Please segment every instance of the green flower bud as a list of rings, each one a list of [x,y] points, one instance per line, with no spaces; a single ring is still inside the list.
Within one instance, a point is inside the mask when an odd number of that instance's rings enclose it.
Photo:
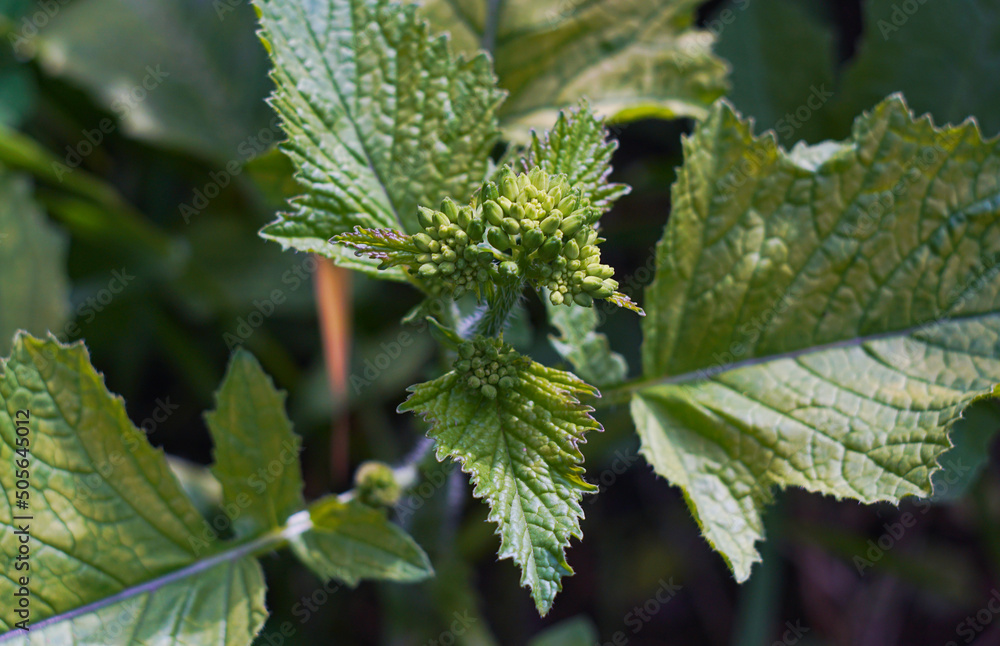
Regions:
[[[558,305],[563,304],[564,300],[563,294],[558,291],[551,291],[549,296],[551,301],[553,305]]]
[[[513,217],[508,217],[503,220],[501,224],[502,227],[505,232],[510,235],[517,235],[520,231],[520,226],[517,221]]]
[[[520,203],[514,203],[510,208],[509,213],[510,217],[517,221],[525,219],[527,213],[524,205]]]
[[[501,229],[495,228],[490,228],[487,232],[486,238],[490,245],[499,251],[504,251],[510,249],[511,245],[510,238]]]
[[[586,276],[581,283],[581,287],[588,292],[593,292],[603,287],[604,283],[600,278],[593,276]]]
[[[468,379],[468,386],[473,389],[476,389],[480,387],[481,383],[480,378],[473,376]]]
[[[419,275],[424,277],[428,277],[436,275],[438,270],[436,265],[430,263],[426,263],[421,265],[418,271]]]
[[[486,397],[491,400],[495,400],[497,396],[497,391],[495,387],[489,384],[485,384],[480,389],[481,393]]]
[[[454,369],[459,372],[468,372],[471,368],[471,362],[465,359],[463,359],[455,362],[453,366]]]
[[[459,228],[466,231],[474,217],[474,213],[470,206],[463,206],[459,211],[458,215],[455,221]]]
[[[459,214],[459,206],[449,197],[447,197],[442,200],[441,206],[441,210],[450,222],[456,222]]]
[[[395,478],[392,468],[385,463],[374,461],[369,461],[361,464],[356,472],[354,477],[356,494],[359,501],[367,505],[376,507],[381,506],[390,507],[396,504],[401,496],[402,490]]]
[[[539,247],[545,240],[546,236],[540,229],[532,228],[522,233],[521,239],[523,247],[529,252]]]
[[[563,249],[563,254],[569,259],[574,260],[578,258],[580,254],[580,250],[578,245],[575,240],[571,240],[567,242]]]
[[[592,306],[593,302],[593,297],[585,293],[581,292],[574,295],[574,300],[577,304],[581,306],[588,307]]]
[[[474,356],[475,352],[475,348],[474,343],[468,342],[460,345],[458,352],[460,356],[464,359],[470,359]]]
[[[578,232],[579,232],[584,223],[584,218],[580,215],[574,215],[566,219],[565,218],[558,228],[564,233],[565,237],[571,237]]]
[[[515,380],[509,376],[504,376],[499,379],[497,386],[501,389],[505,390],[509,390],[514,388],[516,384]]]
[[[483,206],[483,211],[485,216],[489,223],[495,226],[499,226],[503,219],[504,215],[504,211],[498,203],[494,201],[487,201]]]
[[[543,220],[540,225],[541,231],[547,235],[552,235],[557,230],[562,221],[561,214],[557,214],[553,213]]]
[[[508,276],[512,277],[518,275],[518,268],[516,263],[512,261],[505,261],[500,264],[499,269],[501,275]]]
[[[528,178],[532,185],[542,191],[548,190],[549,182],[548,174],[539,167],[536,166],[531,169],[528,174]]]
[[[561,199],[558,203],[557,207],[560,211],[564,213],[568,213],[572,214],[575,209],[577,202],[576,198],[572,195],[567,195]]]
[[[498,205],[501,207],[504,212],[508,212],[512,208],[513,202],[509,199],[503,196],[501,196],[497,201]]]
[[[432,211],[432,217],[434,225],[440,230],[451,223],[448,217],[443,213],[439,211]]]
[[[615,291],[615,289],[611,287],[606,283],[604,283],[601,288],[593,292],[591,292],[594,298],[598,298],[605,299],[613,295]]]
[[[482,241],[485,230],[485,225],[479,218],[471,222],[467,230],[470,242],[478,242]]]
[[[493,182],[489,182],[485,185],[482,196],[484,200],[497,200],[499,196],[499,191],[497,185]]]
[[[438,269],[441,274],[446,275],[450,275],[454,273],[456,269],[455,264],[451,262],[445,261],[438,265]]]
[[[613,276],[614,270],[609,266],[596,263],[588,266],[586,270],[587,274],[604,279]]]
[[[434,211],[425,207],[421,206],[418,209],[418,221],[422,227],[427,228],[434,226],[434,222],[433,215]]]
[[[520,191],[515,180],[512,176],[508,175],[502,179],[500,186],[501,195],[511,201],[515,201],[519,195]]]
[[[562,243],[560,239],[554,236],[547,239],[542,245],[538,252],[538,255],[540,259],[546,262],[553,260],[558,256],[562,248]]]
[[[414,244],[422,251],[426,252],[430,251],[430,243],[434,240],[425,233],[421,233],[414,234],[413,238]]]

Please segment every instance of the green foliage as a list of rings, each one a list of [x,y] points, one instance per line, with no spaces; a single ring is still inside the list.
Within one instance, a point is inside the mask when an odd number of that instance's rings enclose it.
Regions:
[[[1000,146],[983,140],[974,124],[938,129],[927,119],[914,119],[900,97],[891,97],[857,120],[851,141],[783,152],[769,135],[759,137],[723,102],[685,143],[685,162],[673,191],[674,210],[657,252],[658,272],[646,295],[649,314],[644,326],[644,383],[631,407],[643,442],[642,452],[659,473],[681,487],[709,542],[724,555],[742,582],[759,556],[753,544],[764,536],[760,514],[774,486],[794,486],[866,502],[895,501],[906,495],[929,496],[939,456],[951,446],[947,433],[971,401],[989,395],[1000,378],[1000,317],[997,310],[1000,212],[996,208]]]
[[[310,512],[312,528],[291,539],[291,547],[296,556],[317,575],[325,579],[337,579],[353,587],[362,579],[381,579],[403,582],[419,581],[433,575],[433,570],[425,553],[402,529],[387,521],[384,513],[357,501],[342,502],[333,497],[315,505]]]
[[[498,340],[479,337],[463,347],[451,371],[432,381],[411,387],[412,394],[398,410],[419,413],[432,424],[428,435],[435,439],[438,459],[449,457],[459,461],[472,480],[476,497],[485,498],[491,509],[490,520],[497,523],[501,542],[499,558],[512,558],[522,569],[521,584],[529,586],[539,612],[546,615],[561,587],[561,578],[572,573],[563,553],[572,537],[582,537],[578,521],[584,516],[580,503],[583,494],[597,489],[583,480],[582,455],[579,448],[587,431],[602,429],[589,413],[594,409],[579,400],[598,396],[597,390],[568,373],[542,366],[523,357]],[[499,376],[503,366],[516,366],[515,370]]]
[[[500,112],[505,134],[516,140],[528,140],[530,129],[550,128],[560,110],[585,96],[598,112],[618,122],[651,117],[705,116],[708,106],[725,91],[726,64],[711,53],[712,35],[693,28],[696,0],[598,0],[591,2],[568,2],[564,0],[501,0],[492,3],[479,0],[422,0],[422,11],[436,28],[449,32],[460,50],[472,52],[482,48],[492,55],[501,86],[510,93]]]
[[[604,384],[615,384],[624,381],[628,372],[628,366],[623,356],[610,350],[610,344],[606,334],[595,332],[598,326],[599,312],[594,308],[569,308],[554,306],[548,301],[547,310],[550,322],[559,330],[561,336],[550,335],[550,341],[558,353],[570,362],[579,376],[588,382],[600,386]]]
[[[19,328],[41,335],[48,330],[59,332],[68,312],[68,288],[65,273],[66,238],[48,222],[31,195],[31,186],[26,177],[0,168],[0,355],[9,351],[8,341]]]
[[[21,585],[35,591],[29,632],[14,634],[14,643],[36,642],[99,645],[128,642],[249,644],[266,620],[263,574],[254,557],[290,541],[295,552],[320,575],[338,578],[353,586],[361,577],[412,581],[431,574],[425,554],[403,531],[388,523],[382,514],[359,503],[341,504],[334,499],[322,500],[303,513],[296,439],[282,410],[283,398],[249,353],[237,352],[208,420],[217,444],[214,471],[221,481],[229,521],[236,521],[237,541],[223,540],[183,492],[163,456],[128,419],[121,398],[109,393],[81,343],[69,346],[20,334],[15,337],[10,357],[0,363],[0,459],[19,468],[0,470],[0,489],[9,503],[0,513],[5,538],[0,544],[0,564],[7,573],[24,572],[31,586],[8,576],[0,580],[0,592],[12,599]],[[24,528],[31,533],[30,570],[14,569],[20,553],[18,534]],[[13,630],[20,619],[11,603],[0,613],[0,629]],[[27,501],[24,511],[13,506],[14,499]],[[279,478],[273,474],[276,460],[283,466]]]
[[[223,503],[247,511],[233,520],[236,534],[242,537],[280,528],[291,515],[306,506],[301,493],[302,483],[298,457],[301,445],[284,411],[285,394],[275,389],[273,383],[250,353],[240,349],[233,355],[226,375],[216,397],[216,408],[204,417],[213,437],[215,462],[211,471],[222,485]]]
[[[263,36],[275,65],[272,76],[278,88],[271,100],[281,119],[289,140],[282,146],[297,168],[296,178],[308,192],[292,202],[294,209],[264,229],[263,235],[294,249],[319,252],[353,268],[374,272],[373,264],[354,260],[339,246],[326,244],[331,237],[357,227],[389,228],[412,233],[419,230],[417,206],[438,203],[447,196],[466,201],[487,174],[487,158],[499,135],[495,113],[504,94],[497,89],[488,58],[480,54],[468,59],[451,55],[447,38],[432,36],[425,22],[417,18],[415,6],[404,7],[381,0],[329,0],[304,5],[270,0],[258,0]],[[382,276],[401,279],[401,272],[390,270]]]
[[[188,151],[225,164],[262,153],[280,134],[268,125],[272,117],[263,101],[269,89],[266,71],[267,58],[254,37],[254,14],[245,3],[208,3],[197,0],[89,0],[85,3],[66,3],[46,8],[30,5],[42,28],[36,38],[28,38],[19,23],[9,40],[21,56],[36,52],[45,70],[88,89],[129,135],[176,149]],[[119,126],[110,119],[94,121],[101,140]],[[72,147],[85,151],[76,141]]]

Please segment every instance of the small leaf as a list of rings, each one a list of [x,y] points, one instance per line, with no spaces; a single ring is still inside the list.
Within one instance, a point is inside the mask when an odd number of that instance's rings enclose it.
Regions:
[[[1000,365],[1000,140],[984,141],[974,123],[938,129],[928,118],[915,119],[900,96],[892,96],[856,120],[851,140],[783,151],[769,134],[759,136],[723,101],[684,144],[685,162],[672,191],[674,209],[658,249],[656,278],[647,291],[643,364],[647,383],[633,399],[632,411],[642,439],[642,451],[658,473],[680,487],[710,543],[721,552],[741,582],[760,558],[754,543],[763,538],[762,511],[776,487],[793,486],[868,503],[929,495],[941,455],[951,447],[949,433],[971,401],[994,396]]]
[[[533,131],[531,135],[531,143],[525,162],[525,171],[536,166],[551,174],[565,174],[570,185],[581,191],[582,196],[603,213],[609,210],[615,201],[631,190],[627,185],[608,182],[608,176],[611,172],[611,158],[618,146],[617,141],[609,138],[603,121],[591,109],[589,105],[585,104],[579,108],[567,111],[560,111],[554,126],[540,135]]]
[[[560,331],[561,336],[550,335],[550,341],[558,353],[572,364],[577,374],[590,383],[600,385],[618,383],[625,380],[628,368],[625,359],[618,353],[612,351],[606,334],[596,332],[600,316],[596,308],[573,307],[567,308],[553,305],[544,298],[550,322]]]
[[[285,413],[285,392],[276,390],[272,381],[250,353],[239,348],[234,354],[223,382],[216,396],[216,409],[204,416],[213,437],[215,462],[211,470],[222,486],[224,504],[241,511],[233,520],[235,532],[240,537],[255,535],[284,526],[289,516],[305,507],[301,491],[303,485],[299,462],[300,441]]]
[[[427,434],[436,440],[438,460],[450,457],[460,462],[464,471],[472,476],[475,497],[485,498],[491,509],[489,519],[497,523],[501,542],[499,557],[512,558],[522,569],[521,584],[529,586],[539,612],[546,615],[561,587],[561,578],[573,573],[563,554],[572,537],[582,537],[579,522],[584,515],[580,503],[583,494],[597,489],[583,480],[582,455],[578,447],[587,431],[602,429],[589,413],[594,409],[579,402],[581,397],[598,397],[597,391],[571,374],[542,366],[520,356],[507,365],[519,365],[513,385],[497,384],[490,398],[486,385],[469,384],[475,359],[482,354],[481,345],[493,342],[479,337],[476,352],[462,352],[454,370],[437,379],[411,387],[411,395],[399,410],[419,413],[433,425]],[[500,356],[510,356],[510,346],[497,346]]]
[[[437,204],[448,195],[465,202],[486,177],[489,155],[499,136],[496,113],[501,97],[488,58],[481,54],[469,60],[451,55],[447,38],[432,36],[425,22],[416,17],[416,7],[379,0],[322,0],[304,3],[257,0],[264,40],[274,61],[272,76],[278,88],[270,101],[281,117],[289,140],[282,146],[297,168],[296,178],[308,192],[291,203],[294,209],[264,229],[262,235],[295,249],[320,253],[339,262],[384,278],[404,279],[401,269],[377,273],[373,261],[355,260],[344,247],[326,244],[330,238],[359,226],[372,229],[389,228],[411,233],[418,231],[417,206]]]
[[[470,53],[484,47],[493,57],[501,86],[511,94],[499,112],[505,134],[516,140],[527,141],[529,130],[551,127],[559,110],[586,97],[597,112],[617,122],[653,117],[704,117],[711,102],[725,92],[726,64],[711,53],[712,35],[693,28],[698,0],[595,0],[581,3],[564,0],[500,0],[490,3],[479,0],[422,0],[422,10],[435,27],[450,32],[457,48]],[[487,32],[489,6],[494,7],[498,23],[493,33]]]
[[[433,569],[425,553],[406,532],[388,521],[383,512],[356,501],[342,502],[333,497],[313,505],[311,512],[312,528],[291,540],[291,546],[296,556],[316,574],[325,579],[337,579],[354,587],[362,578],[409,582],[421,581],[433,575]]]
[[[25,177],[0,169],[0,354],[5,354],[15,331],[23,329],[36,334],[43,334],[47,331],[58,332],[66,318],[69,307],[65,263],[67,242],[64,235],[51,226],[32,197],[30,184]]]

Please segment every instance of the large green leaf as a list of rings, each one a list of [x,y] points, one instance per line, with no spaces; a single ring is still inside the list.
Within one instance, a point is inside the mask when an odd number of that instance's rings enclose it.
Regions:
[[[16,330],[22,329],[38,334],[51,330],[57,332],[65,320],[68,308],[68,289],[65,266],[67,241],[64,236],[50,225],[32,197],[32,188],[26,177],[9,172],[0,167],[0,356],[9,350],[9,341]]]
[[[338,579],[352,586],[365,577],[405,582],[421,581],[435,574],[427,556],[411,537],[398,527],[387,520],[384,512],[356,501],[342,502],[335,498],[329,498],[315,505],[311,512],[312,528],[291,540],[292,549],[299,559],[320,577]]]
[[[274,388],[273,383],[252,355],[241,348],[233,355],[225,378],[216,396],[216,409],[205,417],[213,438],[215,462],[211,470],[222,486],[223,502],[242,512],[233,520],[238,535],[249,535],[282,527],[291,515],[305,507],[301,491],[303,485],[299,462],[300,440],[292,431],[292,426],[284,410],[285,393]]]
[[[416,7],[395,5],[385,0],[311,0],[307,2],[257,1],[264,37],[274,60],[273,78],[278,86],[271,103],[280,115],[289,140],[282,146],[297,167],[296,179],[309,191],[292,202],[294,209],[263,230],[262,235],[296,249],[321,253],[357,269],[365,269],[381,277],[402,278],[400,269],[376,273],[373,261],[357,260],[343,247],[326,244],[331,237],[357,227],[392,228],[412,233],[418,231],[417,205],[436,206],[446,195],[465,202],[485,178],[489,153],[499,137],[496,112],[503,95],[497,88],[488,58],[482,54],[469,60],[452,56],[447,38],[432,36],[425,22],[416,17]]]
[[[974,124],[938,129],[926,118],[914,119],[900,96],[892,96],[856,121],[850,141],[784,152],[768,134],[757,138],[727,103],[720,103],[684,146],[685,162],[673,190],[674,209],[657,252],[657,275],[646,295],[644,370],[647,380],[633,399],[632,410],[642,438],[642,450],[657,472],[681,487],[706,536],[744,581],[758,556],[754,543],[763,537],[761,514],[774,486],[800,486],[813,491],[870,502],[929,495],[939,456],[950,446],[948,432],[971,400],[991,394],[1000,377],[1000,142],[984,142]]]
[[[480,390],[467,387],[465,380],[455,369],[434,380],[411,387],[411,395],[399,410],[419,413],[433,424],[428,435],[436,440],[438,460],[450,457],[460,462],[464,471],[470,474],[476,497],[485,498],[491,509],[489,519],[499,524],[500,558],[512,558],[522,569],[521,584],[530,586],[538,611],[547,614],[561,586],[561,577],[573,573],[563,554],[572,537],[581,537],[582,495],[597,489],[582,479],[582,455],[579,448],[587,431],[601,428],[590,415],[591,408],[579,402],[580,397],[594,397],[598,392],[573,375],[529,361],[512,388],[499,387],[494,399],[483,395]]]
[[[11,600],[22,585],[14,576],[28,576],[32,643],[73,644],[135,643],[134,638],[164,644],[212,643],[248,645],[267,617],[263,605],[264,585],[258,565],[241,550],[223,551],[220,543],[203,548],[212,531],[182,492],[163,457],[127,419],[122,399],[110,395],[81,345],[66,346],[18,334],[10,358],[0,364],[0,459],[6,467],[0,471],[0,484],[6,504],[0,508],[0,523],[5,528],[0,543],[0,566],[7,575],[0,580],[0,594]],[[30,570],[15,569],[20,545],[18,530],[26,524],[30,532]],[[0,613],[0,629],[11,630],[22,619],[7,602]],[[26,416],[18,411],[28,411],[27,455],[17,443],[17,422]],[[18,487],[17,459],[28,459],[29,487]],[[27,509],[15,508],[16,491],[28,491]]]
[[[526,140],[529,129],[551,127],[559,110],[586,96],[599,113],[619,122],[649,117],[705,116],[708,105],[725,91],[726,64],[711,54],[712,35],[692,28],[697,0],[597,0],[581,2],[562,0],[422,0],[423,12],[437,28],[450,32],[458,49],[471,52],[483,48],[492,54],[501,86],[511,94],[500,112],[504,131],[513,139]]]
[[[271,115],[262,100],[269,90],[266,55],[253,33],[254,14],[245,3],[186,0],[90,0],[61,5],[30,45],[37,48],[39,59],[48,72],[65,77],[87,88],[121,123],[126,133],[173,148],[190,151],[220,162],[247,159],[278,139],[279,132],[270,126]],[[106,136],[98,122],[86,126],[91,140]],[[78,133],[82,141],[88,134]]]

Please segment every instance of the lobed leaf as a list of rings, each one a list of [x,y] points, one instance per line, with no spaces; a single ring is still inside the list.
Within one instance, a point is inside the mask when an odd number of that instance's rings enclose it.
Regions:
[[[400,269],[377,273],[373,260],[357,260],[343,247],[326,244],[330,238],[359,226],[372,229],[389,228],[412,233],[418,231],[417,205],[438,204],[446,195],[465,202],[486,176],[489,155],[499,136],[496,112],[502,99],[488,58],[480,54],[468,60],[452,55],[447,38],[432,35],[426,23],[416,16],[416,8],[379,0],[314,0],[298,3],[258,0],[263,38],[275,63],[272,75],[277,87],[270,103],[280,115],[289,140],[282,146],[297,168],[296,178],[308,192],[292,201],[293,212],[283,214],[261,232],[263,236],[299,250],[317,252],[374,275],[403,280]]]
[[[578,447],[587,431],[602,429],[590,414],[593,409],[579,402],[580,398],[599,396],[596,390],[569,373],[530,363],[512,389],[501,388],[494,399],[468,387],[454,370],[435,380],[410,387],[411,394],[398,410],[419,413],[433,425],[427,435],[437,440],[437,459],[452,457],[473,480],[475,497],[485,498],[491,509],[489,519],[497,523],[501,542],[499,558],[512,558],[522,569],[521,584],[529,586],[539,612],[546,615],[561,587],[561,577],[574,573],[563,555],[572,537],[582,537],[579,522],[584,515],[580,503],[583,494],[597,489],[583,480],[583,457]]]
[[[851,140],[783,151],[769,134],[754,137],[750,125],[723,101],[684,144],[685,161],[673,190],[674,210],[658,249],[656,278],[647,291],[643,364],[647,382],[633,398],[632,411],[642,439],[642,451],[658,473],[681,487],[708,540],[727,559],[739,581],[745,580],[759,555],[754,544],[763,537],[761,514],[773,487],[797,486],[838,497],[896,502],[905,495],[929,496],[939,457],[952,445],[947,434],[971,401],[993,395],[1000,368],[1000,141],[983,141],[974,122],[938,129],[926,118],[915,119],[900,96],[892,96],[856,121]]]
[[[292,425],[285,412],[285,393],[277,389],[252,354],[240,348],[233,355],[222,384],[216,395],[216,409],[204,415],[213,439],[215,462],[211,470],[222,486],[223,504],[242,511],[233,521],[236,534],[242,537],[255,535],[283,527],[290,516],[306,506],[301,491],[303,486],[299,458],[301,440],[292,432]]]
[[[437,28],[450,32],[459,49],[470,52],[485,49],[493,58],[501,86],[510,93],[499,114],[506,135],[514,140],[527,141],[530,129],[545,129],[555,122],[559,110],[586,97],[597,112],[618,123],[649,117],[704,117],[711,102],[723,94],[726,87],[726,64],[710,52],[714,38],[707,32],[694,29],[695,0],[599,0],[572,3],[564,0],[422,0],[422,11]]]

